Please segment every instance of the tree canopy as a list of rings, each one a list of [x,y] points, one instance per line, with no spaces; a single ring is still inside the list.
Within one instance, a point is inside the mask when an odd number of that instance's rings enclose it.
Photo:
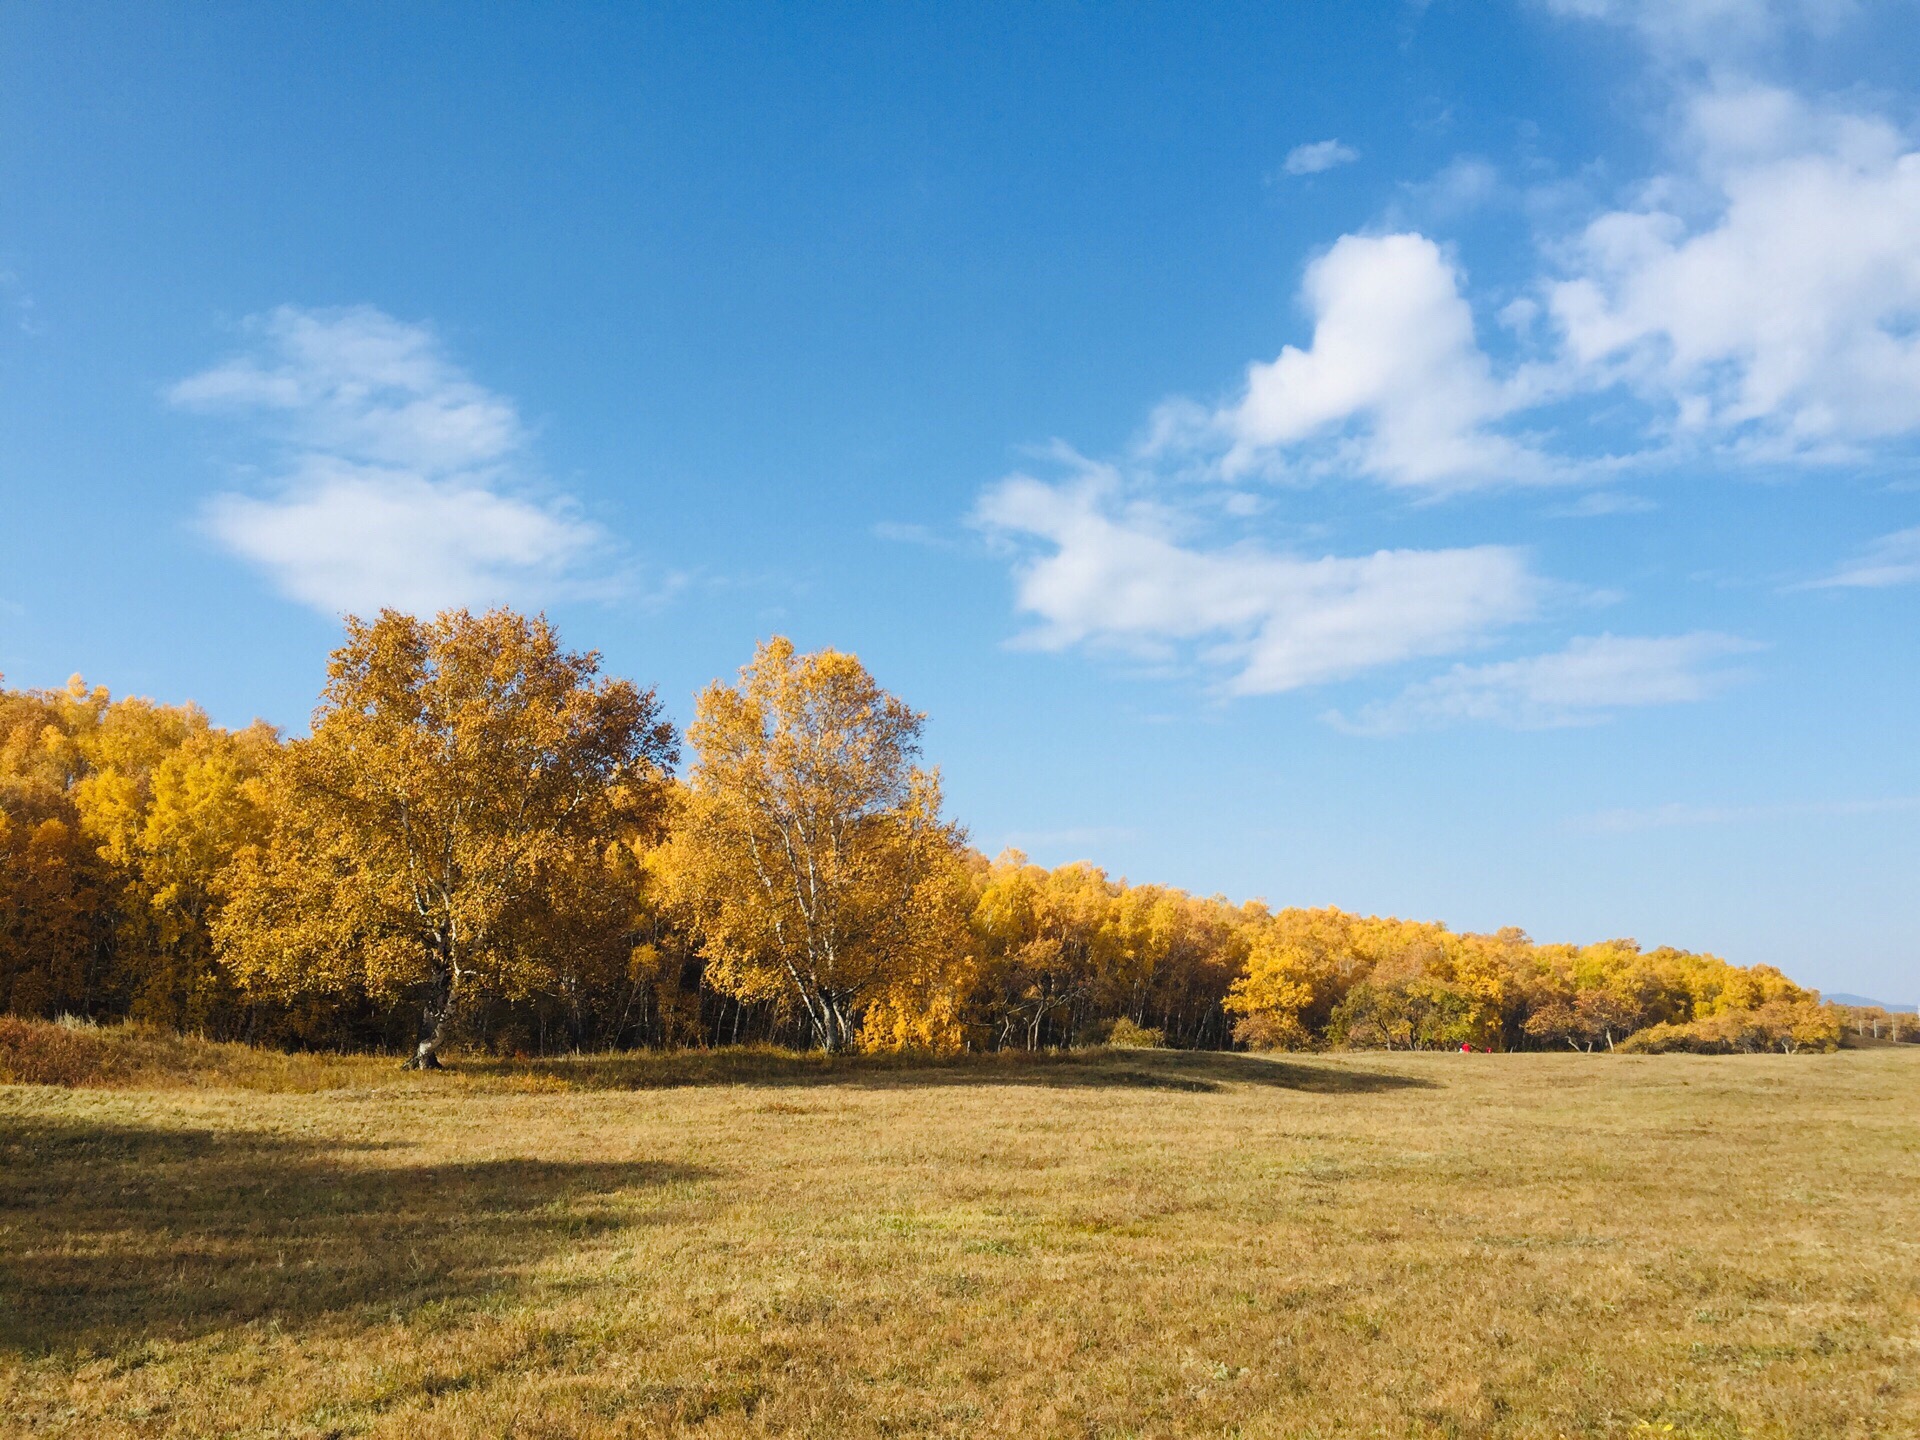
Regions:
[[[699,757],[678,797],[671,834],[654,859],[668,902],[704,946],[709,984],[740,999],[786,998],[798,1005],[817,1044],[831,1052],[854,1043],[863,1011],[878,1001],[899,1036],[933,1039],[946,1022],[929,1011],[932,995],[947,988],[943,971],[965,965],[967,900],[959,830],[941,820],[939,775],[916,766],[923,717],[881,689],[855,657],[831,650],[801,656],[785,638],[762,644],[734,687],[715,682],[700,695],[688,737]]]
[[[422,1018],[412,1064],[432,1067],[449,1026],[480,1001],[573,987],[617,956],[631,927],[631,904],[621,904],[620,858],[652,834],[678,748],[652,691],[598,676],[598,655],[564,652],[544,618],[453,611],[427,623],[389,610],[371,623],[350,619],[309,737],[288,744],[272,774],[272,829],[264,844],[243,849],[226,878],[228,901],[214,929],[223,956],[243,982],[297,991],[361,987],[375,995],[417,994]]]
[[[1087,862],[1045,869],[1015,851],[988,860],[943,813],[939,772],[922,762],[923,718],[849,654],[768,640],[734,681],[701,692],[688,733],[694,765],[676,781],[680,741],[653,691],[601,674],[598,655],[566,651],[546,619],[501,611],[349,620],[308,734],[286,740],[265,724],[223,730],[197,708],[114,697],[79,680],[52,691],[0,690],[0,1011],[132,1018],[177,1029],[289,1044],[400,1048],[429,1068],[452,1038],[502,1051],[767,1041],[843,1049],[1049,1049],[1105,1042],[1189,1047],[1792,1050],[1920,1037],[1914,1017],[1828,1005],[1775,969],[1621,939],[1584,945],[1538,944],[1518,930],[1461,934],[1435,923],[1228,900],[1117,879]]]

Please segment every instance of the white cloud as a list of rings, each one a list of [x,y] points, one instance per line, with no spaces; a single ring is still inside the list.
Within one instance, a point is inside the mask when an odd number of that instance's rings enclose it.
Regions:
[[[1346,235],[1307,269],[1302,295],[1316,322],[1309,349],[1286,346],[1274,362],[1251,365],[1243,399],[1216,418],[1233,442],[1224,465],[1228,474],[1245,472],[1280,450],[1331,437],[1340,462],[1394,484],[1444,489],[1538,473],[1538,457],[1486,427],[1509,411],[1514,403],[1476,343],[1471,309],[1460,293],[1458,275],[1432,240],[1410,233],[1379,236]]]
[[[367,307],[318,311],[284,307],[246,323],[254,348],[169,388],[167,398],[179,408],[238,417],[276,452],[276,479],[268,495],[223,494],[208,501],[202,517],[209,532],[228,549],[265,571],[283,592],[328,614],[396,607],[419,611],[503,601],[531,602],[567,591],[607,537],[568,501],[533,498],[514,485],[527,438],[513,402],[479,385],[451,360],[434,333]]]
[[[1248,367],[1243,390],[1217,406],[1177,397],[1154,410],[1128,495],[1214,481],[1208,500],[1184,503],[1224,520],[1259,508],[1259,480],[1359,476],[1426,496],[1500,483],[1577,480],[1606,486],[1702,451],[1740,462],[1818,462],[1885,455],[1920,436],[1920,153],[1889,120],[1738,78],[1744,69],[1835,23],[1852,7],[1814,0],[1544,0],[1550,9],[1632,29],[1654,57],[1673,104],[1669,159],[1661,172],[1598,207],[1587,197],[1603,168],[1521,197],[1542,239],[1522,291],[1484,297],[1510,336],[1483,350],[1462,272],[1425,229],[1501,196],[1500,172],[1480,158],[1462,155],[1426,184],[1406,186],[1392,213],[1419,217],[1389,233],[1346,234],[1307,267],[1300,288],[1312,338]],[[1201,659],[1232,667],[1234,691],[1281,691],[1407,659],[1458,653],[1529,612],[1545,589],[1510,548],[1492,546],[1309,560],[1249,544],[1199,546],[1165,509],[1122,501],[1118,481],[1055,488],[1018,476],[985,495],[978,517],[990,530],[1028,542],[1016,571],[1020,608],[1038,620],[1028,644],[1108,646],[1171,657],[1190,647]],[[1722,662],[1745,646],[1722,635],[1579,638],[1557,654],[1456,669],[1360,712],[1353,726],[1383,731],[1472,719],[1519,726],[1590,723],[1623,708],[1704,699],[1735,676]],[[1903,531],[1824,584],[1901,584],[1918,563]],[[1655,501],[1611,487],[1574,500],[1556,514],[1587,517],[1647,512]],[[1310,173],[1334,141],[1289,156]],[[1423,587],[1444,600],[1425,608],[1402,600]]]
[[[1560,15],[1621,25],[1633,29],[1656,58],[1668,61],[1725,61],[1747,55],[1799,28],[1817,33],[1828,31],[1859,9],[1856,0],[1545,0],[1547,9]]]
[[[1288,175],[1301,176],[1319,173],[1360,159],[1359,151],[1335,139],[1299,145],[1289,152],[1283,162],[1283,168]]]
[[[1220,474],[1341,472],[1434,492],[1505,481],[1564,478],[1596,463],[1577,459],[1580,438],[1548,406],[1626,385],[1653,409],[1635,460],[1699,445],[1761,462],[1855,460],[1920,434],[1920,153],[1887,118],[1808,102],[1788,91],[1722,75],[1681,85],[1670,168],[1637,186],[1631,203],[1606,210],[1546,249],[1556,271],[1501,308],[1501,320],[1530,350],[1544,312],[1550,351],[1527,363],[1498,370],[1480,345],[1461,274],[1431,237],[1417,232],[1344,236],[1306,269],[1300,298],[1314,321],[1311,342],[1248,368],[1244,393],[1217,412],[1177,401],[1160,408],[1151,447],[1163,452],[1223,447]],[[1625,6],[1595,3],[1579,11],[1703,36],[1731,26],[1770,34],[1787,23],[1772,7],[1728,4]],[[1465,156],[1409,195],[1435,219],[1459,213],[1498,188],[1498,176],[1486,162]],[[1561,441],[1514,438],[1513,421],[1532,411]]]
[[[1732,85],[1695,96],[1687,110],[1691,168],[1648,187],[1656,202],[1603,214],[1588,225],[1571,249],[1572,275],[1548,287],[1548,302],[1571,361],[1592,385],[1621,380],[1669,411],[1676,432],[1730,445],[1758,458],[1824,459],[1857,455],[1865,444],[1920,433],[1920,159],[1894,127],[1876,118],[1816,110],[1783,90]],[[1705,218],[1687,218],[1704,204]]]
[[[325,613],[368,612],[383,606],[424,614],[458,604],[475,605],[540,590],[562,589],[572,567],[601,543],[598,530],[556,506],[537,506],[455,478],[434,480],[402,471],[315,464],[298,484],[269,500],[228,493],[214,498],[206,507],[206,527],[228,548],[266,570],[286,594]]]
[[[1871,543],[1860,555],[1843,565],[1832,575],[1798,588],[1884,588],[1920,582],[1920,526],[1886,535]]]
[[[1620,637],[1607,634],[1576,639],[1559,652],[1503,662],[1456,666],[1442,676],[1410,686],[1395,699],[1363,707],[1354,718],[1331,716],[1340,727],[1367,734],[1390,734],[1475,721],[1529,729],[1597,723],[1620,709],[1706,700],[1739,677],[1717,663],[1757,647],[1727,635],[1702,632],[1671,637]]]
[[[403,323],[369,306],[313,312],[288,306],[247,322],[261,347],[173,385],[167,393],[174,405],[206,411],[252,411],[278,420],[285,435],[302,448],[373,464],[407,467],[428,474],[463,471],[497,462],[521,446],[523,431],[513,404],[474,382],[447,358],[437,337],[424,327]]]
[[[1083,644],[1166,658],[1190,641],[1203,661],[1232,671],[1227,689],[1240,694],[1289,691],[1413,658],[1460,652],[1534,612],[1542,588],[1519,552],[1499,545],[1439,550],[1382,550],[1366,556],[1302,558],[1247,545],[1211,550],[1179,543],[1169,516],[1153,507],[1117,504],[1112,479],[1096,475],[1060,486],[1017,475],[988,490],[978,507],[976,522],[998,537],[1043,550],[1027,553],[1016,569],[1018,608],[1040,621],[1023,643],[1054,651]]]

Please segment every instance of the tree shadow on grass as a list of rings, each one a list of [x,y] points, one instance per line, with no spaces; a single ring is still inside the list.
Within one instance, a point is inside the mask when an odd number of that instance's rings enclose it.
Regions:
[[[589,1236],[643,1220],[631,1207],[632,1192],[702,1178],[703,1171],[679,1165],[498,1159],[460,1164],[409,1165],[388,1147],[321,1144],[259,1133],[106,1126],[0,1114],[0,1353],[109,1352],[141,1339],[176,1338],[258,1320],[298,1328],[334,1314],[383,1317],[434,1302],[479,1297],[506,1284],[513,1270]]]
[[[819,1054],[743,1047],[710,1051],[619,1054],[527,1062],[468,1062],[461,1066],[482,1074],[540,1073],[582,1089],[634,1089],[732,1085],[776,1087],[834,1086],[879,1089],[1015,1085],[1051,1088],[1109,1088],[1208,1093],[1243,1085],[1325,1094],[1358,1094],[1437,1087],[1422,1077],[1343,1064],[1212,1051],[1096,1049],[1065,1053],[1000,1052],[939,1059],[912,1056]]]

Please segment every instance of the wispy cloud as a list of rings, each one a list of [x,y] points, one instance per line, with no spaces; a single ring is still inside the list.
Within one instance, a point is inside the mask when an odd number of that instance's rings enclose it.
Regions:
[[[266,448],[272,479],[263,493],[226,493],[207,501],[202,520],[215,540],[265,572],[287,595],[328,614],[391,607],[422,611],[507,600],[530,603],[592,588],[591,565],[609,541],[571,499],[537,495],[527,479],[527,433],[514,404],[466,375],[433,332],[369,307],[317,311],[284,307],[247,321],[248,350],[168,388],[166,399],[179,408],[236,419],[248,443]]]
[[[31,337],[43,334],[45,329],[36,319],[34,298],[27,290],[19,275],[12,270],[0,269],[0,306],[11,312],[15,326],[21,334]]]
[[[1920,795],[1849,801],[1824,801],[1761,805],[1708,805],[1677,803],[1638,809],[1623,808],[1601,811],[1569,822],[1568,828],[1576,833],[1619,834],[1671,828],[1763,823],[1808,818],[1866,816],[1920,811]]]
[[[1026,852],[1039,851],[1054,852],[1133,841],[1139,838],[1139,831],[1129,827],[1095,825],[1064,828],[1005,832],[998,840],[997,849],[1014,849]]]
[[[1648,513],[1659,509],[1657,503],[1644,496],[1629,492],[1613,490],[1599,490],[1586,493],[1570,503],[1557,507],[1549,513],[1558,518],[1594,518]]]
[[[1289,176],[1301,176],[1317,174],[1360,159],[1359,151],[1335,138],[1302,144],[1293,148],[1284,159],[1282,168]]]
[[[1227,672],[1226,689],[1241,694],[1281,692],[1339,679],[1412,658],[1461,652],[1533,613],[1543,589],[1520,552],[1500,545],[1430,550],[1383,550],[1360,556],[1296,556],[1245,543],[1214,549],[1182,541],[1174,515],[1148,503],[1125,504],[1112,475],[1096,470],[1059,485],[1018,474],[993,487],[981,500],[975,519],[988,533],[1019,548],[1016,579],[1019,609],[1039,621],[1020,643],[1053,651],[1083,645],[1168,661],[1191,655],[1206,666]]]
[[[1792,588],[1881,588],[1920,583],[1920,526],[1889,534],[1874,541],[1857,556],[1840,567],[1831,575]]]
[[[1491,202],[1501,195],[1502,187],[1499,170],[1483,156],[1459,155],[1426,181],[1402,186],[1408,209],[1430,221],[1445,222],[1457,221]]]
[[[875,538],[891,544],[902,544],[937,550],[951,550],[959,548],[954,538],[924,524],[913,522],[879,521],[870,526],[870,532]]]
[[[1750,62],[1761,52],[1794,32],[1819,34],[1830,30],[1859,10],[1858,0],[1543,0],[1547,9],[1562,15],[1623,26],[1635,31],[1653,59],[1664,64]]]
[[[1575,639],[1559,652],[1494,663],[1457,666],[1439,677],[1410,686],[1394,699],[1365,706],[1352,717],[1330,713],[1329,721],[1356,734],[1384,735],[1470,723],[1490,723],[1518,729],[1540,729],[1600,723],[1622,709],[1702,701],[1720,692],[1740,677],[1721,662],[1758,648],[1750,642],[1719,634],[1703,632],[1669,637],[1629,637],[1606,634]]]

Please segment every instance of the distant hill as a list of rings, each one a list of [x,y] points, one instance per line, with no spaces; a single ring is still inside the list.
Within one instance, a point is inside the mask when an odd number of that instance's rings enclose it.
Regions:
[[[1889,1003],[1840,992],[1822,992],[1822,999],[1841,1005],[1865,1007],[1878,1007],[1891,1012],[1920,1013],[1920,1007],[1913,1003]]]

